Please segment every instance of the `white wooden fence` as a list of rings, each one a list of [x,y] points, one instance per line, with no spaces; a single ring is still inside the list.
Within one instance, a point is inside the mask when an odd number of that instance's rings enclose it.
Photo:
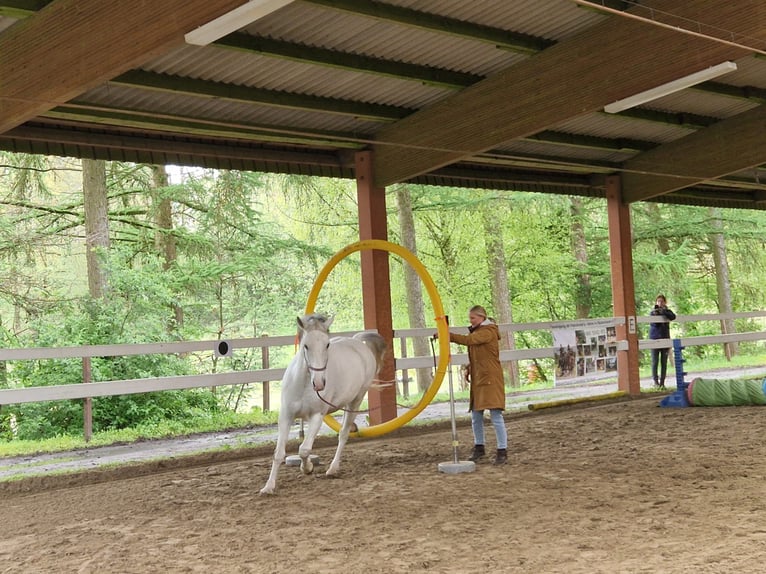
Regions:
[[[157,354],[209,353],[211,361],[219,344],[218,340],[122,345],[108,345],[54,348],[0,349],[0,361],[20,361],[77,358],[83,362],[84,383],[0,389],[0,406],[5,405],[32,402],[84,399],[86,439],[90,437],[90,398],[160,391],[258,383],[264,384],[264,401],[268,400],[268,382],[281,380],[285,368],[263,368],[255,370],[139,379],[90,382],[90,359],[94,357],[127,356]],[[406,340],[415,337],[431,337],[436,328],[396,330],[393,337],[401,342],[393,346],[400,352],[395,361],[395,370],[405,375],[398,380],[407,380],[406,370],[434,367],[434,356],[406,357]],[[682,337],[682,346],[708,345],[739,341],[766,341],[766,328],[756,331],[709,336]],[[227,340],[233,351],[260,348],[268,354],[269,349],[277,347],[295,347],[295,337],[291,335]],[[766,310],[753,312],[709,315],[679,315],[674,323],[678,325],[704,321],[721,321],[727,319],[766,319]],[[554,358],[554,346],[501,352],[501,361],[511,361]],[[573,321],[561,322],[500,324],[500,330],[513,332],[551,330]],[[643,339],[639,341],[639,350],[673,346],[670,340],[652,341]],[[453,354],[452,365],[460,365],[467,362],[467,354]],[[637,317],[637,323],[644,324],[665,319],[653,317]],[[585,325],[591,322],[604,325],[604,319],[577,321]],[[610,325],[624,324],[624,318],[612,318]],[[618,341],[618,351],[627,348],[627,341]],[[454,327],[455,332],[467,332],[466,328]],[[347,336],[352,333],[336,333]]]

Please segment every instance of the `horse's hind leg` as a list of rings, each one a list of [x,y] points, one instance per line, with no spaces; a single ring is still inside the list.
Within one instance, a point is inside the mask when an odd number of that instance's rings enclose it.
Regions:
[[[356,412],[351,412],[356,410],[361,402],[360,401],[355,404],[349,405],[349,409],[344,412],[341,429],[339,433],[338,444],[334,457],[326,473],[327,476],[338,476],[342,451],[347,441],[352,426],[356,417]]]
[[[291,416],[286,413],[284,406],[280,412],[278,424],[278,437],[276,446],[273,457],[271,471],[268,479],[264,487],[260,490],[260,494],[273,494],[276,486],[276,482],[280,467],[283,462],[285,457],[286,443],[289,436],[289,432],[293,419]]]
[[[310,459],[310,455],[313,447],[314,440],[320,429],[323,421],[323,417],[321,413],[314,413],[309,419],[305,437],[299,448],[299,455],[301,459],[301,471],[305,474],[311,474],[313,471],[313,464]]]

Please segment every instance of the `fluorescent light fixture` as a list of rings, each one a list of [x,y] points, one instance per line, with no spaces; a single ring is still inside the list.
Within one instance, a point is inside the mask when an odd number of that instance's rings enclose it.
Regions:
[[[611,103],[604,107],[604,111],[608,113],[616,113],[648,102],[728,73],[737,69],[737,65],[729,60],[722,63],[708,68],[634,95]]]
[[[251,0],[241,6],[199,27],[185,35],[185,41],[190,44],[205,46],[220,38],[246,26],[291,3],[294,0]]]

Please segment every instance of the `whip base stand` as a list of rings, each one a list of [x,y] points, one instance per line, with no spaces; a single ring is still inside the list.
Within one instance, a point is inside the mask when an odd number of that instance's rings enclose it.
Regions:
[[[457,474],[474,472],[476,466],[473,461],[451,461],[449,462],[443,462],[438,464],[438,471],[446,474]]]
[[[290,455],[286,456],[285,461],[285,466],[300,466],[301,462],[300,455]],[[309,455],[309,460],[315,465],[319,464],[319,456],[315,454]]]

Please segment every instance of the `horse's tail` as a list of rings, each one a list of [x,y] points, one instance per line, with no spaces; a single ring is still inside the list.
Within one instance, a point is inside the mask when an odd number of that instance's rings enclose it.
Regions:
[[[388,350],[388,345],[386,340],[382,336],[377,333],[371,332],[362,332],[354,335],[354,338],[361,340],[372,352],[376,360],[376,375],[379,373]]]

